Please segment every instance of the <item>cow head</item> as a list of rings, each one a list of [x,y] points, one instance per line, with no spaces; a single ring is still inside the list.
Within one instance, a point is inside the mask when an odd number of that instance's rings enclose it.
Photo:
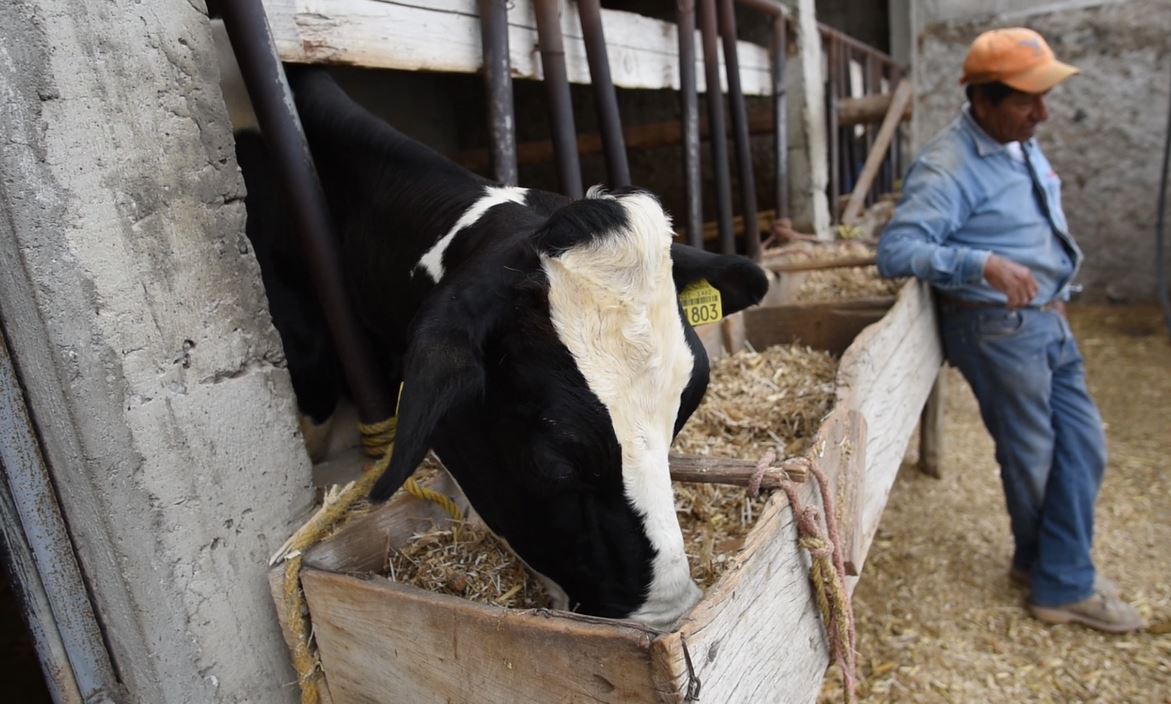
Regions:
[[[641,190],[606,193],[593,188],[587,198],[561,207],[529,236],[498,245],[440,282],[416,316],[405,363],[397,442],[390,465],[370,496],[385,501],[433,446],[484,520],[529,566],[564,589],[570,608],[596,615],[631,619],[665,629],[699,599],[700,591],[690,577],[669,478],[668,450],[674,435],[699,403],[708,381],[708,362],[701,343],[682,317],[676,292],[703,277],[722,292],[726,314],[760,301],[768,285],[762,271],[750,261],[671,244],[671,223],[655,197]]]

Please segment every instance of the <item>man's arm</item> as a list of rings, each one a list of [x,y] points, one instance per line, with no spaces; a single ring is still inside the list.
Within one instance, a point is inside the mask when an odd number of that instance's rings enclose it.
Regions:
[[[886,277],[913,276],[945,289],[981,283],[991,251],[946,244],[948,238],[970,217],[971,207],[969,199],[952,176],[925,162],[919,162],[909,171],[904,185],[903,196],[892,219],[881,236],[877,254],[877,263],[880,274]]]

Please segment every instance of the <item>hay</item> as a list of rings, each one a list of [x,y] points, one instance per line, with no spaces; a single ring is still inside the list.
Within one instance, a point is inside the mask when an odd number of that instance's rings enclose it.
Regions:
[[[777,346],[761,353],[742,352],[715,362],[705,398],[676,440],[675,451],[694,455],[757,458],[772,448],[781,456],[802,454],[812,441],[822,419],[832,408],[836,362],[830,354],[799,346]],[[416,535],[402,548],[388,550],[384,574],[395,581],[480,602],[516,608],[548,607],[549,599],[535,576],[478,521],[462,524],[457,538],[449,526],[438,526]],[[705,484],[675,483],[676,505],[693,578],[704,588],[714,583],[730,564],[729,558],[740,547],[768,496],[749,499],[744,488]]]
[[[895,296],[906,279],[888,279],[880,277],[875,266],[845,268],[811,271],[803,273],[803,279],[794,299],[797,302],[826,301],[889,296]]]
[[[690,455],[757,459],[773,449],[779,457],[802,455],[811,444],[821,422],[833,406],[837,362],[830,354],[796,345],[770,347],[762,352],[741,352],[715,362],[705,398],[676,439],[674,451]],[[730,558],[740,547],[768,498],[767,493],[751,499],[743,487],[675,482],[676,507],[692,576],[705,589],[715,583],[730,564]]]
[[[831,301],[896,295],[905,279],[885,279],[879,276],[876,265],[858,267],[851,267],[800,272],[801,284],[791,302]],[[781,258],[788,263],[834,260],[875,255],[875,244],[865,241],[836,240],[823,242],[799,242],[769,250],[770,257]]]
[[[513,608],[538,608],[548,606],[550,600],[538,579],[480,521],[462,521],[455,532],[451,527],[438,527],[416,536],[402,548],[389,550],[383,571],[391,580],[439,593],[452,595],[478,602]]]
[[[1072,307],[1072,323],[1086,361],[1090,388],[1107,424],[1110,458],[1096,514],[1094,559],[1102,572],[1116,581],[1153,628],[1141,634],[1111,636],[1077,626],[1048,626],[1032,619],[1024,608],[1028,591],[1007,580],[1011,538],[991,440],[981,423],[974,398],[959,373],[949,369],[944,431],[943,480],[934,480],[908,467],[897,478],[854,598],[864,702],[1168,702],[1171,692],[1171,564],[1167,546],[1171,544],[1171,475],[1166,470],[1170,447],[1167,431],[1171,410],[1171,349],[1156,308]],[[822,701],[841,701],[840,685],[831,673],[823,686]]]

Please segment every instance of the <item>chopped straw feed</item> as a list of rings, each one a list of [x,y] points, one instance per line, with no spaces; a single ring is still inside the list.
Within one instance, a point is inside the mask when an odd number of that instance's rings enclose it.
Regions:
[[[804,271],[796,274],[782,274],[782,276],[801,276],[801,282],[791,302],[815,302],[895,296],[905,279],[886,279],[879,276],[876,265],[863,266]],[[795,263],[874,256],[875,248],[872,243],[843,240],[825,242],[798,242],[768,251],[773,256],[782,255],[785,262]]]
[[[741,352],[713,363],[710,383],[704,400],[676,440],[675,451],[696,455],[757,459],[772,448],[781,457],[804,452],[833,403],[836,362],[829,354],[798,346],[778,346],[759,352]],[[402,548],[388,550],[384,574],[395,581],[480,602],[515,608],[548,607],[548,598],[539,581],[480,521],[464,521],[454,533],[449,524],[419,534]],[[676,504],[692,574],[701,587],[711,586],[728,566],[728,558],[739,547],[757,517],[766,497],[749,498],[743,487],[703,484],[675,483]]]

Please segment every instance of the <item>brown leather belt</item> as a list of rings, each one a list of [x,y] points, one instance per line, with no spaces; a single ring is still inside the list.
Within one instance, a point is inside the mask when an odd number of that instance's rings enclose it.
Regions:
[[[1007,309],[1005,303],[964,299],[936,292],[937,300],[942,307],[947,308],[967,310],[986,309]],[[1042,312],[1057,311],[1062,301],[1053,300],[1040,306],[1026,306]]]

